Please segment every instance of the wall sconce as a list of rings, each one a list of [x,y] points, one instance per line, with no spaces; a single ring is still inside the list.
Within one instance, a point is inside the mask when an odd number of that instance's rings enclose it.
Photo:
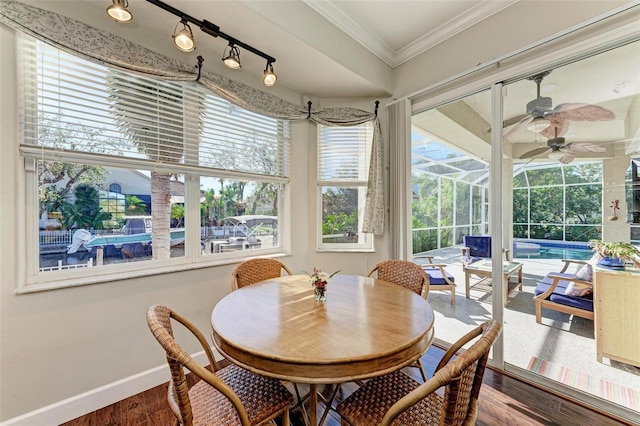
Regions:
[[[176,47],[180,50],[184,52],[192,52],[195,48],[195,43],[193,34],[190,27],[187,22],[186,19],[182,19],[176,26],[173,36],[174,43]],[[182,23],[183,28],[179,30],[177,29]]]
[[[112,4],[107,7],[106,12],[109,17],[113,19],[117,22],[124,23],[128,23],[133,21],[133,17],[132,13],[128,9],[128,0],[112,0]]]
[[[240,58],[239,59],[240,53],[238,47],[231,42],[225,49],[222,60],[225,65],[226,66],[231,69],[240,69],[241,65]],[[228,53],[226,52],[228,48]]]

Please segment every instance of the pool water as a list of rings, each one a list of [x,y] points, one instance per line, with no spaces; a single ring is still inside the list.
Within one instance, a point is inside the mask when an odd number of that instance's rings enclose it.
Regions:
[[[593,255],[593,251],[589,248],[585,246],[584,247],[569,246],[562,247],[562,245],[557,243],[550,243],[548,246],[543,243],[537,242],[534,244],[527,244],[527,246],[539,246],[539,250],[532,250],[531,247],[524,248],[520,250],[517,244],[514,253],[514,258],[527,259],[562,259],[585,260],[589,260]]]

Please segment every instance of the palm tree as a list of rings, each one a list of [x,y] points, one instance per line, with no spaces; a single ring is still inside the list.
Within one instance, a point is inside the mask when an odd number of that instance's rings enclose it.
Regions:
[[[199,96],[195,104],[187,96],[184,84],[173,82],[148,79],[126,74],[110,69],[107,78],[110,94],[111,110],[116,123],[132,144],[136,146],[139,152],[147,156],[150,160],[177,165],[182,159],[185,151],[185,137],[188,132],[199,140],[203,132],[204,95]],[[151,171],[151,208],[153,225],[152,230],[153,259],[166,259],[170,257],[171,183],[172,173]],[[175,111],[196,111],[197,124],[186,127],[183,116],[176,115]]]

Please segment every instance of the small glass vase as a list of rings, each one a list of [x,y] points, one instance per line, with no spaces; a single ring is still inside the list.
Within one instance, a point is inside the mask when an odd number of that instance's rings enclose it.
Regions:
[[[327,290],[326,285],[322,285],[324,286],[315,286],[314,289],[314,294],[315,300],[321,302],[325,302],[326,300],[326,292]]]

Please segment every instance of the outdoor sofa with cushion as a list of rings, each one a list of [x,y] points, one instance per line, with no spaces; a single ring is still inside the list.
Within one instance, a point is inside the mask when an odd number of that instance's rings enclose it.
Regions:
[[[593,320],[594,316],[593,294],[592,287],[592,266],[588,261],[569,260],[567,259],[564,266],[560,272],[550,272],[540,281],[534,290],[534,299],[536,311],[536,322],[541,324],[542,308],[550,309],[565,313],[574,315]],[[575,273],[566,272],[572,264],[581,266]]]

